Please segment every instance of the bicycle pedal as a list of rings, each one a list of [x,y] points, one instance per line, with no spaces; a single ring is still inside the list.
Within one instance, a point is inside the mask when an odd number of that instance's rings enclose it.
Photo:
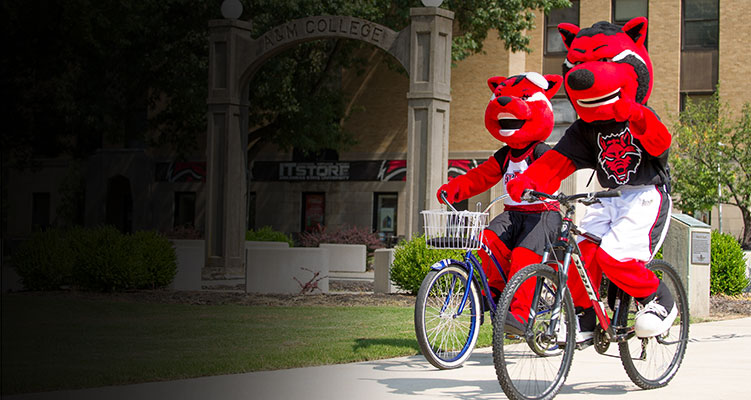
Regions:
[[[588,339],[582,342],[576,343],[576,349],[578,350],[582,350],[587,348],[593,345],[594,343],[594,339],[592,338],[590,339]]]

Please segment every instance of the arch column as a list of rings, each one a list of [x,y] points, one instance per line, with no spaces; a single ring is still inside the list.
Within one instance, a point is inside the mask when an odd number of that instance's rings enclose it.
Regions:
[[[210,46],[207,147],[206,244],[206,262],[201,274],[204,279],[220,279],[244,277],[245,265],[245,250],[244,246],[247,196],[246,170],[247,166],[246,154],[248,125],[248,90],[238,83],[249,62],[246,50],[251,26],[249,22],[234,20],[210,20]]]
[[[420,214],[421,209],[438,208],[438,202],[434,195],[438,187],[446,181],[448,164],[449,123],[452,28],[454,13],[442,8],[411,8],[409,74],[410,80],[408,97],[408,134],[406,206],[406,234],[408,238],[423,231],[423,225]]]

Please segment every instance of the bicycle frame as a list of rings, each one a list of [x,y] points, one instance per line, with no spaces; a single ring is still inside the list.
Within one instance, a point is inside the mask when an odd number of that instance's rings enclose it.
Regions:
[[[565,290],[568,290],[569,269],[572,263],[578,272],[584,288],[597,316],[600,325],[609,341],[625,341],[634,335],[632,331],[619,334],[613,325],[600,298],[598,290],[592,286],[592,280],[581,259],[579,247],[575,239],[581,237],[596,244],[601,242],[601,238],[588,233],[579,231],[572,218],[575,211],[575,207],[566,205],[566,210],[563,217],[559,236],[554,244],[548,243],[545,248],[541,263],[553,266],[558,274],[559,282],[563,283]],[[556,332],[564,294],[564,290],[558,290],[554,299],[552,323],[548,326],[546,334],[553,338]],[[531,304],[536,304],[539,300],[542,286],[542,282],[537,281]],[[613,318],[616,321],[621,309],[621,296],[617,296]],[[537,315],[536,310],[530,308],[529,321],[533,322]],[[561,261],[556,255],[556,251],[564,253]]]
[[[467,271],[468,275],[467,281],[476,283],[484,292],[484,296],[490,307],[491,316],[495,314],[496,309],[496,305],[492,298],[492,295],[487,281],[487,277],[481,267],[481,263],[472,252],[472,250],[468,250],[465,254],[463,262],[455,259],[444,259],[437,262],[430,267],[433,270],[440,270],[453,263],[460,265]],[[499,262],[493,253],[484,243],[480,243],[480,250],[484,251],[490,258],[501,275],[502,279],[508,283],[508,278],[504,272]],[[505,199],[509,195],[505,194],[494,198],[482,212],[488,212],[493,205],[498,202]],[[462,314],[470,291],[468,289],[464,294],[457,312],[457,316]],[[452,210],[457,211],[448,201],[444,191],[441,194],[444,204],[448,205]],[[444,310],[448,303],[448,296],[443,308]],[[480,203],[478,202],[476,207],[480,208]],[[475,271],[477,271],[479,276],[475,276]]]
[[[492,298],[486,275],[481,265],[481,263],[473,253],[472,250],[468,250],[465,254],[463,262],[455,259],[444,259],[437,262],[430,267],[433,270],[440,270],[451,264],[458,264],[467,271],[468,275],[467,281],[476,283],[484,292],[484,297],[489,305],[491,314],[494,315],[496,309],[496,305]],[[485,244],[481,243],[481,250],[485,252],[490,258],[501,275],[504,281],[508,283],[508,278],[503,271],[499,262],[493,253]],[[457,311],[457,315],[461,315],[464,309],[470,291],[466,290]],[[445,304],[444,309],[448,304],[448,296]]]

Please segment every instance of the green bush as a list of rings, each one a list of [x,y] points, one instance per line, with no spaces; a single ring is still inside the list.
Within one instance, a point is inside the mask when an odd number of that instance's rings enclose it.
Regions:
[[[52,229],[34,234],[20,248],[12,260],[27,290],[55,290],[64,285],[69,285],[84,289],[107,291],[164,287],[170,283],[174,277],[177,269],[175,252],[170,242],[164,236],[152,231],[137,232],[131,235],[124,235],[111,225],[93,228]]]
[[[73,281],[73,269],[75,261],[75,257],[66,239],[65,231],[58,229],[50,229],[33,233],[27,241],[22,244],[13,256],[12,262],[25,288],[29,290],[55,290],[64,285],[70,285]]]
[[[411,241],[404,241],[395,248],[394,259],[391,270],[391,279],[396,285],[414,295],[418,292],[422,282],[425,277],[430,270],[430,266],[436,262],[446,258],[452,258],[462,260],[466,252],[464,250],[434,249],[428,249],[425,240],[424,236],[415,236]]]
[[[136,287],[143,288],[159,288],[164,287],[170,284],[174,278],[177,271],[177,260],[175,250],[170,241],[164,236],[154,231],[140,231],[129,236],[130,244],[132,250],[137,256],[135,262],[134,268],[142,272],[144,280],[137,283]]]
[[[710,290],[711,294],[718,294],[735,295],[739,294],[747,287],[749,282],[745,275],[746,265],[744,258],[744,254],[740,245],[737,240],[730,235],[713,231],[711,234],[711,265]]]
[[[292,238],[288,235],[278,231],[273,230],[270,226],[265,226],[257,230],[247,230],[245,241],[264,241],[285,242],[289,243],[290,247],[294,246],[294,242]]]
[[[70,232],[71,246],[76,256],[76,263],[74,271],[74,278],[77,285],[83,288],[104,291],[112,291],[122,289],[132,289],[141,286],[146,279],[146,271],[137,264],[137,256],[128,237],[112,226],[101,226],[92,229],[80,228],[75,229]]]

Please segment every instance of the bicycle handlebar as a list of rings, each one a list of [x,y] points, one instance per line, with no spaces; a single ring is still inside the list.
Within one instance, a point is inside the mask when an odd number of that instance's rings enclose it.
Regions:
[[[546,193],[528,189],[523,192],[522,200],[529,201],[536,201],[540,198],[546,198],[555,200],[564,205],[568,205],[569,203],[577,201],[587,205],[595,203],[597,198],[603,198],[620,197],[621,193],[620,190],[607,190],[603,191],[582,193],[571,195],[566,195],[562,193],[555,195],[548,194]]]
[[[510,196],[507,194],[499,196],[492,200],[488,205],[482,212],[484,213],[488,213],[489,209],[496,203]],[[440,194],[441,200],[453,211],[458,211],[447,199],[447,191],[441,191]],[[479,210],[480,204],[478,201],[478,212]]]

